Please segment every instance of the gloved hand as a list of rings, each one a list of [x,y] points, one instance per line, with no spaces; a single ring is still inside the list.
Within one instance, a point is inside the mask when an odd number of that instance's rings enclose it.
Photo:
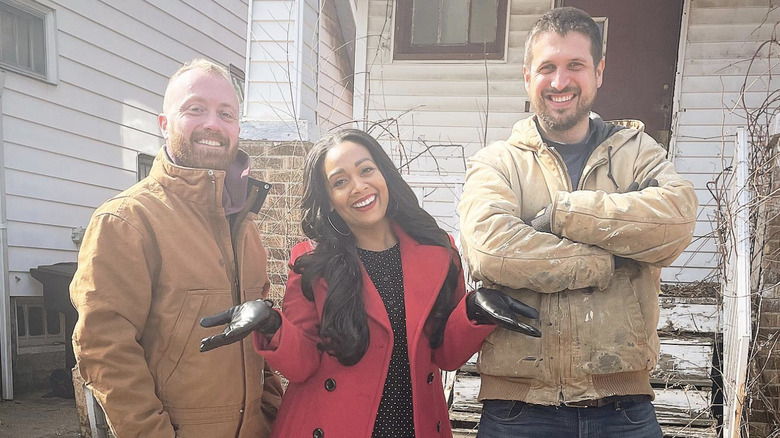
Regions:
[[[273,310],[269,300],[253,300],[236,306],[214,315],[202,318],[199,324],[203,327],[211,327],[228,324],[222,333],[201,340],[200,352],[204,352],[239,341],[249,335],[252,331],[257,330],[265,334],[272,335],[277,331],[281,324],[281,316]]]
[[[466,310],[468,318],[480,324],[496,324],[503,328],[535,337],[541,337],[541,333],[538,329],[520,321],[518,316],[522,316],[533,319],[538,319],[539,315],[537,310],[497,290],[482,287],[466,297]]]
[[[624,193],[632,192],[637,191],[641,191],[649,187],[657,187],[660,185],[656,179],[648,177],[640,183],[636,181],[632,182]],[[618,269],[626,266],[631,259],[618,256],[613,256],[614,260],[614,269]]]
[[[553,210],[553,205],[549,204],[545,209],[539,211],[536,216],[531,222],[531,226],[538,232],[552,233],[551,228],[551,218]]]
[[[640,183],[636,181],[632,182],[627,189],[625,193],[630,192],[637,191],[641,191],[649,187],[657,187],[660,185],[656,179],[648,177]]]

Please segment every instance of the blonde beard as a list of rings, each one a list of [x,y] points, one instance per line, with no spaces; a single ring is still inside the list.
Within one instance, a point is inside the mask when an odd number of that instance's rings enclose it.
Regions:
[[[194,168],[199,168],[221,170],[226,170],[232,161],[234,161],[238,150],[237,144],[231,146],[226,150],[219,149],[212,152],[198,147],[190,141],[185,141],[182,134],[174,124],[171,128],[167,146],[167,150],[173,162],[180,166]]]

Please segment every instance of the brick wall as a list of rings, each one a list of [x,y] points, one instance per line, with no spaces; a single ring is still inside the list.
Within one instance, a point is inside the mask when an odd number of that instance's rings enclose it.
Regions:
[[[780,380],[780,195],[780,163],[776,163],[772,170],[771,185],[771,195],[763,206],[767,209],[768,220],[765,232],[765,241],[762,257],[762,277],[764,288],[754,299],[754,352],[749,367],[747,395],[748,432],[750,437],[780,437]],[[780,151],[780,136],[775,136],[770,142],[775,151],[775,157]]]
[[[252,161],[252,177],[270,183],[272,187],[257,219],[268,255],[268,272],[271,282],[270,298],[278,303],[283,296],[290,250],[295,244],[304,238],[300,225],[300,199],[302,192],[302,175],[304,156],[311,146],[309,142],[289,142],[241,140],[240,148],[248,153]]]

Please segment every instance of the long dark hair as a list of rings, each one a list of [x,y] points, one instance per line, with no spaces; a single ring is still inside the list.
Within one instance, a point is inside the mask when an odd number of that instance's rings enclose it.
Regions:
[[[369,333],[364,302],[361,265],[354,237],[351,233],[344,235],[349,228],[340,216],[331,209],[323,167],[325,156],[330,149],[346,140],[364,146],[369,152],[386,182],[389,194],[388,212],[394,212],[392,219],[412,238],[421,244],[440,246],[451,251],[449,271],[425,324],[425,332],[432,348],[438,348],[442,343],[445,324],[455,306],[454,295],[461,270],[460,261],[446,232],[439,227],[433,217],[420,207],[414,192],[404,180],[379,143],[368,133],[354,129],[346,129],[321,137],[307,154],[304,165],[304,188],[301,207],[303,232],[316,243],[314,251],[298,258],[292,269],[302,275],[302,290],[305,297],[313,301],[313,283],[322,277],[327,283],[328,287],[319,328],[321,343],[317,346],[322,350],[333,355],[344,365],[354,365],[365,355],[369,342]]]

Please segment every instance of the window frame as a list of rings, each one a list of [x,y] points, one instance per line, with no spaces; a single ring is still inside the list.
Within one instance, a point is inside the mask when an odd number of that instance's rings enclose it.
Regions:
[[[5,7],[43,19],[44,69],[43,74],[9,63],[0,60],[0,68],[53,84],[58,84],[58,70],[57,61],[58,55],[56,43],[57,33],[55,10],[35,0],[0,0]]]
[[[498,0],[497,14],[496,40],[493,44],[476,43],[454,46],[435,45],[415,46],[411,45],[412,27],[412,14],[414,1],[431,1],[429,0],[396,0],[394,31],[393,60],[503,60],[506,54],[509,14],[509,0]]]
[[[16,332],[17,348],[22,352],[26,349],[37,347],[49,347],[51,346],[59,348],[65,345],[66,341],[66,330],[64,317],[61,312],[55,311],[59,318],[59,334],[49,334],[48,319],[48,313],[54,311],[44,308],[43,297],[14,297],[13,307],[14,311],[14,325]],[[34,336],[30,334],[29,307],[38,307],[42,309],[42,335]],[[22,335],[19,326],[19,318],[18,311],[20,306],[23,310],[24,322],[24,335]]]

